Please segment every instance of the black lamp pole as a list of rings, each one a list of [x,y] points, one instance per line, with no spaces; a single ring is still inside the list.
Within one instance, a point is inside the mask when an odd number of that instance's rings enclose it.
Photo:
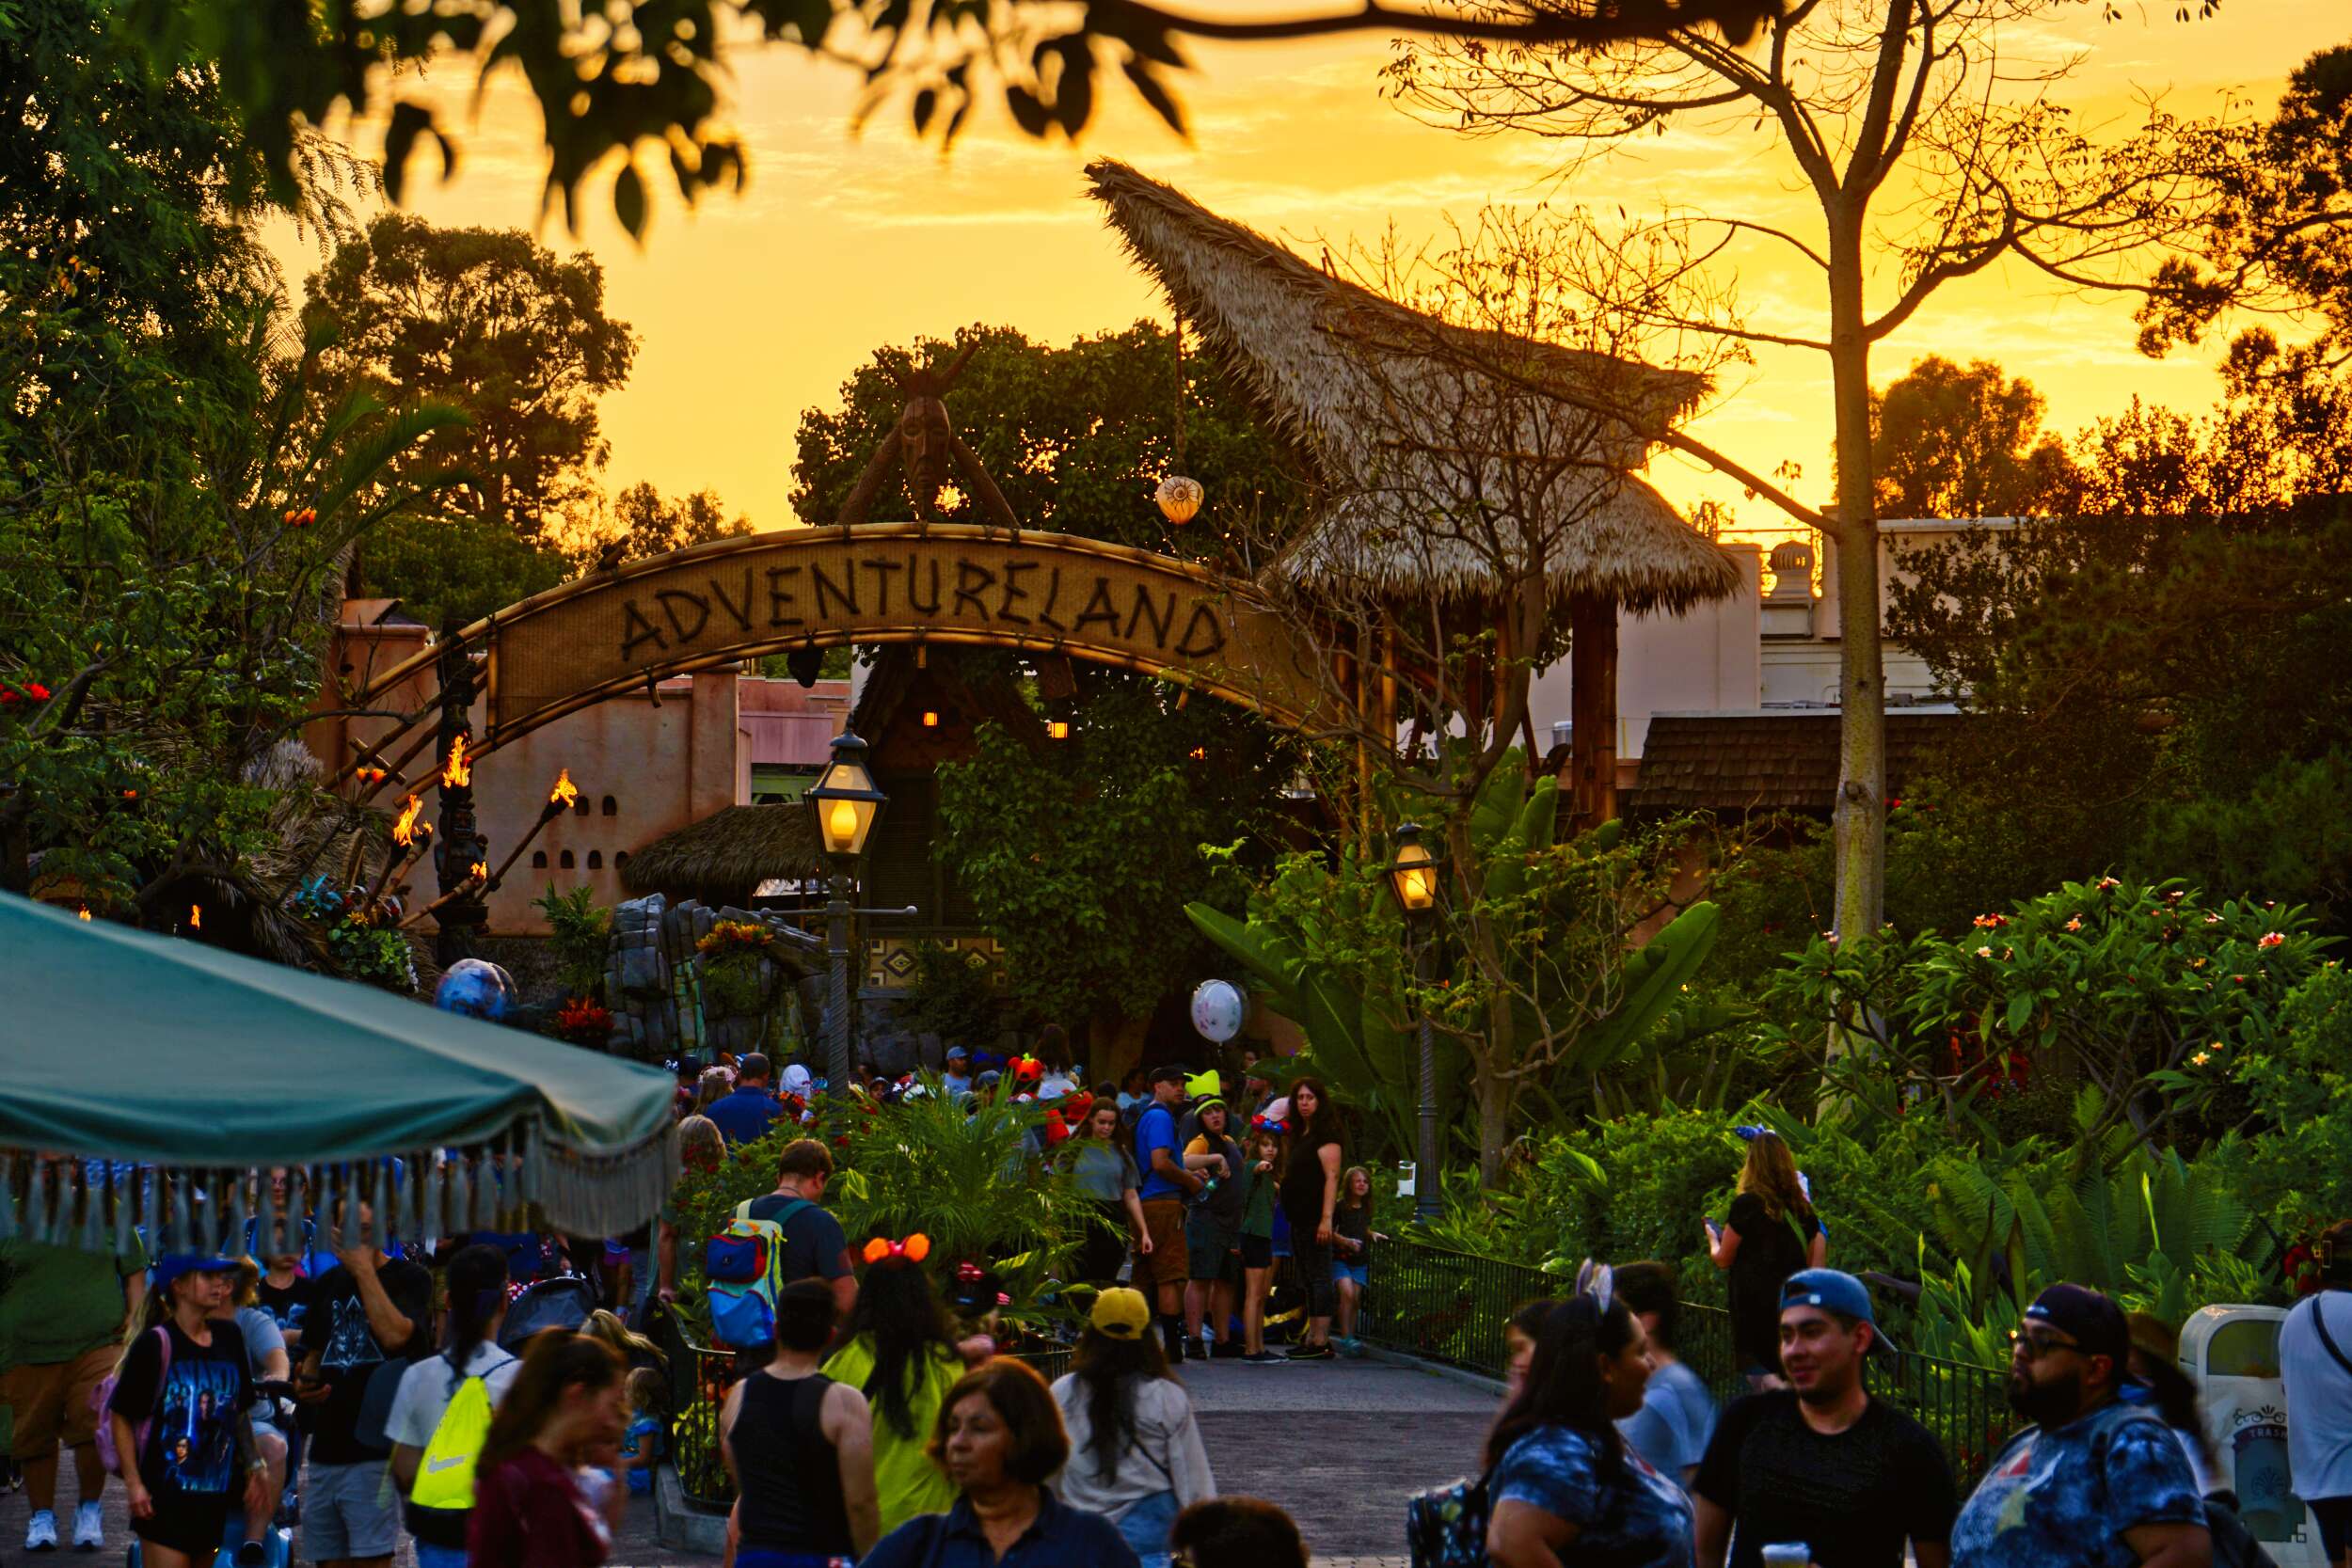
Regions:
[[[1394,857],[1388,870],[1390,885],[1404,915],[1412,950],[1416,992],[1426,995],[1433,944],[1430,923],[1438,906],[1439,861],[1421,841],[1422,828],[1408,821],[1396,830]],[[1417,1138],[1416,1219],[1426,1223],[1439,1218],[1442,1211],[1438,1161],[1436,1049],[1434,1023],[1425,1003],[1419,1008],[1418,1043],[1420,1076]]]
[[[831,864],[825,911],[829,964],[826,1030],[828,1085],[837,1091],[849,1084],[850,1073],[850,925],[853,914],[854,869],[886,800],[867,767],[866,743],[847,730],[833,742],[831,761],[807,795],[818,843]]]

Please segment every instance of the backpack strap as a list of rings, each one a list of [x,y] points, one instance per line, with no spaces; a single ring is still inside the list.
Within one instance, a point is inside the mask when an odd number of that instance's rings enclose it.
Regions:
[[[2312,1321],[2322,1345],[2329,1354],[2348,1374],[2352,1374],[2352,1361],[2338,1345],[2326,1323],[2324,1304],[2329,1292],[2322,1291],[2312,1299]]]

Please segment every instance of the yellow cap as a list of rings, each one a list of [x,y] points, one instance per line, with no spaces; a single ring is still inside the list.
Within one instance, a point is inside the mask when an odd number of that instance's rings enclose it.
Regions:
[[[1092,1327],[1107,1337],[1122,1339],[1138,1339],[1151,1323],[1151,1309],[1139,1291],[1126,1287],[1114,1287],[1101,1291],[1094,1304],[1090,1319]]]

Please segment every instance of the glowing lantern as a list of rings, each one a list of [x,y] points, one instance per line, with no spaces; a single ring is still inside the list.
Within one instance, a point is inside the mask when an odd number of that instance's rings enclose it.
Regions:
[[[1171,475],[1163,479],[1154,493],[1154,500],[1162,514],[1172,524],[1183,527],[1198,514],[1204,500],[1204,488],[1198,481],[1188,477]]]
[[[862,852],[886,796],[878,788],[866,764],[866,743],[847,731],[833,742],[832,759],[807,795],[824,853],[841,859],[853,859]]]

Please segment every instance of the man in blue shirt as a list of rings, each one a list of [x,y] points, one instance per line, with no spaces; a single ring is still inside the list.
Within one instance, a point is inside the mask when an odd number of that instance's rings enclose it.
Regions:
[[[1156,1311],[1167,1354],[1172,1362],[1184,1359],[1183,1300],[1189,1275],[1188,1254],[1184,1239],[1186,1198],[1204,1185],[1206,1178],[1184,1167],[1175,1115],[1184,1101],[1185,1069],[1170,1064],[1151,1074],[1152,1102],[1142,1111],[1136,1128],[1135,1155],[1141,1178],[1138,1193],[1152,1250],[1136,1259],[1135,1284],[1154,1289]]]
[[[946,1052],[943,1089],[951,1099],[971,1093],[973,1086],[969,1067],[969,1054],[962,1045],[950,1045]]]
[[[783,1107],[770,1087],[771,1066],[763,1053],[753,1053],[743,1055],[738,1062],[738,1087],[713,1103],[706,1114],[720,1128],[731,1148],[765,1136]]]
[[[2012,1352],[2009,1396],[2011,1406],[2034,1424],[2000,1452],[1953,1526],[1952,1568],[2209,1568],[2213,1544],[2192,1472],[2175,1436],[2152,1409],[2121,1399],[2131,1344],[2123,1313],[2106,1295],[2085,1287],[2060,1283],[2044,1291],[2026,1309]]]

